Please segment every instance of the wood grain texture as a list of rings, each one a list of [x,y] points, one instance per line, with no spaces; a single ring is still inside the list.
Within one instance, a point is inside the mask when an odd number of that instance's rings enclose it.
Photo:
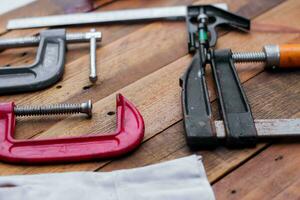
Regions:
[[[63,14],[67,13],[71,11],[75,12],[75,10],[69,10],[68,8],[76,7],[73,0],[40,0],[31,3],[20,8],[13,10],[2,15],[1,14],[0,27],[0,35],[4,35],[2,34],[9,32],[6,29],[7,22],[11,19],[30,17],[36,17],[48,15],[54,15]],[[112,0],[94,0],[93,5],[94,9],[96,9],[101,6],[110,3],[114,1]]]
[[[213,186],[217,199],[228,199],[232,200],[239,199],[280,199],[298,200],[300,196],[299,184],[300,176],[299,168],[300,164],[300,148],[299,144],[280,145],[274,145],[255,157],[245,164],[218,182]]]
[[[135,104],[139,107],[145,118],[148,129],[145,133],[150,137],[181,119],[179,95],[178,78],[180,76],[190,60],[189,55],[179,60],[174,64],[157,71],[120,91],[130,98],[133,95]],[[39,137],[48,137],[57,135],[62,136],[73,134],[78,134],[82,133],[100,131],[109,131],[113,129],[115,124],[114,116],[105,116],[108,111],[114,110],[114,94],[113,94],[96,103],[95,108],[96,115],[93,121],[87,121],[80,118],[69,118],[63,121],[56,123],[58,119],[52,120],[47,120],[37,119],[39,120],[26,119],[18,121],[17,132],[17,137],[22,138],[30,138],[43,132]],[[142,44],[136,45],[135,41],[139,41],[136,37],[141,37],[145,47],[154,47],[151,52],[155,51],[160,44],[158,42],[156,47],[152,35],[156,35],[156,40],[161,32],[162,39],[167,38],[168,28],[164,33],[161,29],[166,28],[159,21],[148,25],[121,39],[116,41],[118,43],[111,50],[115,49],[122,44],[127,44],[122,49],[129,47],[128,49],[132,49],[130,55],[122,55],[117,51],[110,51],[112,54],[116,52],[116,64],[120,57],[130,63],[125,66],[131,67],[136,65],[144,70],[145,66],[145,56],[150,56],[149,65],[146,67],[153,65],[153,61],[158,60],[158,58],[150,54],[139,54],[143,49],[134,50]],[[79,80],[83,78],[82,73],[85,70],[81,70],[79,75],[70,75],[71,82],[68,78],[66,82],[72,87],[65,87],[67,88],[63,93],[58,92],[64,88],[52,90],[50,89],[40,92],[33,93],[31,97],[30,93],[22,96],[20,103],[35,103],[46,102],[53,93],[56,97],[53,101],[63,101],[70,96],[67,91],[76,90],[76,85]],[[160,60],[168,57],[169,49],[173,47],[167,44],[174,44],[174,38],[167,43],[163,45],[159,55],[164,55]],[[177,23],[167,23],[174,32],[176,26],[182,27],[182,31],[178,28],[177,32],[185,32],[184,25]],[[116,68],[111,68],[109,64],[104,68],[102,63],[102,68],[109,70],[107,73],[114,73],[113,70],[120,70],[120,67]],[[162,110],[165,114],[159,118],[156,116],[157,110]],[[182,38],[184,42],[176,44],[179,46],[185,46],[185,38]],[[83,64],[87,62],[87,59],[82,61]],[[162,94],[162,96],[154,95],[158,93]],[[138,105],[145,105],[143,109]],[[175,114],[169,116],[170,111]],[[154,31],[153,34],[149,34],[149,31]],[[145,38],[145,33],[150,39]],[[76,66],[81,66],[78,62]],[[109,78],[109,74],[104,76]],[[127,49],[123,50],[126,54]],[[106,60],[110,61],[109,56]],[[66,76],[69,74],[66,70]],[[115,78],[114,74],[110,76]],[[20,131],[25,129],[29,131]],[[138,62],[137,64],[133,63],[131,62]],[[143,89],[143,93],[139,92]],[[160,31],[155,31],[160,28]],[[137,70],[132,71],[137,73]],[[16,100],[18,95],[15,95]],[[73,126],[77,124],[80,126]],[[149,95],[148,97],[143,94]],[[103,88],[107,88],[102,85]],[[124,40],[127,42],[122,42]]]
[[[19,104],[58,103],[56,102],[81,101],[90,98],[94,101],[94,116],[92,120],[86,120],[80,117],[50,117],[18,119],[16,138],[36,138],[59,137],[72,135],[91,134],[98,132],[107,132],[115,129],[115,116],[106,114],[115,110],[115,93],[121,92],[136,105],[143,115],[146,123],[146,135],[143,145],[136,151],[120,159],[112,161],[107,160],[75,164],[34,166],[18,166],[0,163],[0,175],[17,174],[29,174],[51,172],[78,171],[108,171],[119,169],[137,167],[172,159],[195,153],[187,148],[183,137],[180,95],[180,89],[178,85],[178,79],[187,67],[192,58],[187,54],[185,23],[180,22],[167,22],[163,21],[129,25],[96,25],[97,30],[103,31],[104,40],[97,52],[100,81],[97,85],[91,86],[88,80],[88,45],[69,46],[65,75],[59,83],[45,90],[31,93],[0,97],[0,101],[15,101]],[[299,116],[299,82],[299,73],[270,74],[263,71],[263,66],[255,64],[238,65],[238,71],[251,103],[255,117],[264,118],[294,117]],[[283,25],[293,27],[300,27],[299,20],[291,20],[299,17],[299,2],[293,0],[284,2],[280,0],[253,1],[247,0],[238,1],[228,0],[229,5],[232,10],[246,16],[253,18],[255,24],[266,24],[270,26]],[[195,152],[202,155],[208,175],[210,181],[221,185],[220,179],[225,176],[224,180],[235,173],[235,168],[241,166],[238,170],[259,156],[273,148],[263,144],[254,149],[238,150],[233,151],[222,147],[212,151],[203,151]],[[299,33],[274,32],[262,31],[254,31],[249,34],[231,33],[227,34],[223,32],[218,42],[218,48],[231,48],[235,50],[258,50],[266,43],[286,43],[299,42]],[[217,2],[218,1],[194,1],[190,0],[180,1],[137,1],[100,2],[97,11],[130,8],[162,6],[181,4]],[[15,65],[33,61],[35,50],[31,49],[5,50],[0,56],[0,63]],[[294,190],[300,185],[296,178],[292,182],[285,181],[285,189],[274,197],[279,199],[298,197]],[[30,35],[38,33],[41,29],[3,32],[3,37]],[[217,109],[211,76],[208,71],[210,95],[215,113]],[[73,32],[90,30],[88,26],[70,27],[67,30]],[[278,170],[279,176],[289,175],[291,167],[286,170]],[[45,12],[40,15],[62,12],[54,9]],[[238,187],[246,187],[242,181]],[[250,191],[257,190],[257,188],[250,188],[246,193]],[[263,165],[269,164],[261,159]],[[217,199],[223,199],[221,194]],[[257,193],[263,197],[263,193]]]
[[[129,168],[139,166],[143,166],[145,162],[155,163],[194,153],[202,155],[209,179],[212,182],[216,181],[225,171],[230,171],[233,167],[238,165],[251,157],[266,146],[262,144],[253,149],[237,150],[229,150],[223,147],[219,148],[214,151],[206,151],[192,152],[185,146],[185,139],[183,135],[183,125],[181,120],[180,122],[157,135],[152,139],[146,142],[142,148],[149,149],[148,151],[138,151],[129,157],[119,161],[115,161],[105,166],[100,170],[108,171],[125,168]],[[263,72],[245,83],[244,87],[249,99],[255,118],[259,119],[272,118],[295,118],[300,116],[300,97],[300,85],[299,81],[300,76],[300,72],[280,73],[275,73]],[[217,110],[216,101],[213,105],[215,118],[217,115],[216,108]]]
[[[107,51],[105,45],[101,50],[99,65],[101,66],[100,72],[104,78],[103,83],[90,88],[90,84],[87,78],[84,74],[88,74],[88,68],[82,69],[88,61],[88,55],[84,55],[78,62],[76,61],[67,64],[65,75],[61,82],[47,90],[35,92],[30,94],[25,94],[2,97],[1,101],[9,101],[13,100],[19,104],[24,104],[29,103],[33,104],[42,103],[50,103],[67,101],[71,100],[76,101],[84,100],[88,98],[92,98],[92,100],[96,101],[110,94],[124,86],[162,67],[170,62],[186,53],[186,42],[185,27],[184,23],[168,23],[168,24],[157,22],[140,29],[114,42],[108,47]],[[46,128],[40,124],[38,128],[37,132],[29,131],[34,135]],[[49,94],[55,93],[56,99],[49,99]],[[146,49],[153,53],[145,54],[142,49]],[[172,32],[174,38],[170,37],[169,32]],[[164,40],[164,45],[161,45],[161,40]],[[26,138],[26,134],[22,134],[22,137]],[[170,51],[170,49],[178,49],[175,51]],[[45,124],[49,124],[48,120]],[[22,126],[18,126],[22,130]],[[122,51],[117,51],[119,49]]]

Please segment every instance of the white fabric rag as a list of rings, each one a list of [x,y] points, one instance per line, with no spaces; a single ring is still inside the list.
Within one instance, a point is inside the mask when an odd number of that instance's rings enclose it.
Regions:
[[[92,200],[211,200],[215,199],[212,189],[207,179],[202,162],[201,157],[194,155],[187,157],[139,168],[126,170],[121,170],[110,172],[77,172],[30,175],[6,176],[0,177],[0,199],[3,200]]]

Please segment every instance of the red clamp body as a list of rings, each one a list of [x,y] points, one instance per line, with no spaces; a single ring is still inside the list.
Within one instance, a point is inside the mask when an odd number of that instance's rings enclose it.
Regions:
[[[90,136],[71,137],[55,139],[20,140],[13,139],[13,137],[15,126],[14,103],[4,103],[0,104],[0,160],[11,163],[20,163],[37,164],[44,163],[67,162],[82,161],[94,159],[110,158],[122,155],[131,151],[138,147],[142,141],[144,136],[144,122],[142,116],[132,103],[131,103],[120,94],[117,94],[117,128],[115,132],[110,134],[101,134]]]

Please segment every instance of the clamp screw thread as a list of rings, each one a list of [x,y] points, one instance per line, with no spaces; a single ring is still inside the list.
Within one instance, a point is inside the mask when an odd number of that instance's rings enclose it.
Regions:
[[[263,51],[257,52],[237,52],[232,54],[232,57],[234,61],[238,63],[251,62],[264,62],[267,68],[275,69],[275,68],[279,67],[280,63],[280,47],[277,45],[265,45],[262,50]]]
[[[232,55],[233,60],[238,63],[249,62],[265,62],[267,58],[266,54],[263,52],[234,52]]]
[[[89,101],[79,104],[57,104],[41,106],[15,106],[14,108],[14,112],[16,116],[26,116],[45,115],[51,115],[66,114],[70,114],[83,113],[88,115],[88,117],[91,117],[92,113],[92,103],[90,99]]]

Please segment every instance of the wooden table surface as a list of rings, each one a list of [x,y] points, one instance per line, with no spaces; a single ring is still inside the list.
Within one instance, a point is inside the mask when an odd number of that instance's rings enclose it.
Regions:
[[[215,192],[217,199],[300,199],[300,144],[260,144],[254,149],[232,150],[222,147],[212,151],[193,152],[189,150],[184,139],[180,95],[179,78],[186,69],[192,58],[187,51],[187,37],[185,22],[175,22],[159,21],[150,23],[78,26],[66,28],[69,32],[88,31],[92,26],[103,33],[103,40],[97,51],[98,74],[100,79],[96,85],[91,85],[88,79],[89,69],[89,44],[68,45],[65,73],[62,80],[45,90],[23,94],[0,96],[0,102],[14,101],[18,104],[42,104],[66,102],[80,102],[91,98],[94,103],[93,117],[90,121],[78,116],[25,118],[17,119],[16,138],[29,139],[87,134],[112,131],[115,127],[115,115],[109,115],[111,111],[115,111],[115,93],[122,93],[137,106],[144,118],[146,127],[144,142],[136,151],[120,159],[56,165],[34,166],[20,166],[0,163],[0,175],[79,171],[107,171],[138,167],[186,156],[194,153],[202,155],[207,174]],[[260,50],[264,44],[300,43],[300,0],[256,0],[222,0],[228,4],[231,11],[252,19],[252,31],[248,34],[233,32],[227,33],[223,32],[219,38],[217,48],[230,48],[241,51]],[[266,72],[261,64],[246,64],[236,66],[251,105],[255,118],[300,118],[300,71],[295,71],[288,73],[274,73]],[[4,28],[9,18],[61,14],[65,11],[58,1],[44,0],[38,1],[1,16],[0,29],[2,38],[29,36],[36,34],[43,29],[33,29],[8,31]],[[145,0],[115,1],[96,1],[96,11],[145,7],[208,3],[221,1],[165,0]],[[1,65],[12,66],[34,62],[36,48],[8,49],[1,53]],[[210,72],[208,75],[210,94],[215,114],[217,105]]]

